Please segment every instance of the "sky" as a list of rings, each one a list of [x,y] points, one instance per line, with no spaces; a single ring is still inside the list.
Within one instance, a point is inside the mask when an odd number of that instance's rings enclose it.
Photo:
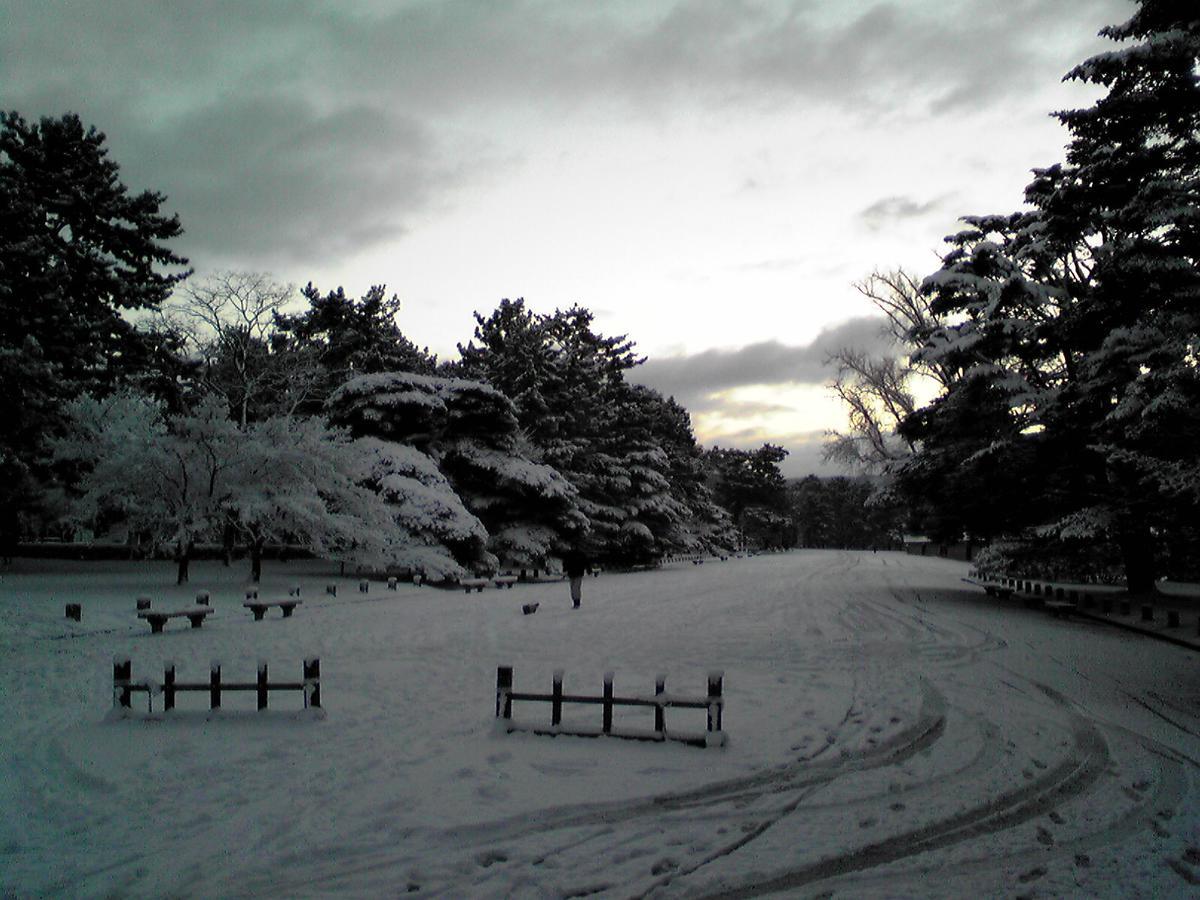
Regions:
[[[404,301],[399,324],[409,338],[450,360],[472,335],[475,311],[486,315],[504,298],[523,297],[534,311],[587,306],[602,333],[628,335],[649,360],[632,377],[682,401],[703,444],[752,447],[768,440],[789,449],[785,474],[834,473],[820,455],[824,434],[846,423],[828,388],[827,354],[841,345],[880,347],[880,319],[852,285],[879,268],[930,274],[959,216],[1017,210],[1031,168],[1061,161],[1067,133],[1048,113],[1091,103],[1096,90],[1061,79],[1079,61],[1112,45],[1097,30],[1129,18],[1132,0],[618,0],[612,3],[553,0],[239,0],[199,2],[4,0],[0,4],[0,106],[31,119],[72,111],[102,132],[129,188],[162,191],[187,232],[171,246],[189,258],[198,278],[217,270],[267,271],[279,281],[359,294],[380,283]]]

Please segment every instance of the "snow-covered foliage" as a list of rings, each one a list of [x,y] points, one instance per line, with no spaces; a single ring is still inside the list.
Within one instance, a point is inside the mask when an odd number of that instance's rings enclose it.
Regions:
[[[1145,591],[1152,587],[1156,552],[1200,521],[1200,469],[1195,445],[1200,431],[1200,229],[1200,22],[1189,5],[1144,0],[1129,22],[1103,32],[1126,46],[1086,61],[1067,76],[1108,89],[1092,107],[1056,114],[1072,134],[1065,163],[1036,170],[1025,194],[1030,209],[1008,215],[968,217],[939,270],[923,282],[940,322],[923,334],[919,357],[942,365],[956,376],[942,396],[907,420],[904,433],[922,444],[921,456],[904,469],[909,497],[932,504],[947,530],[995,533],[1052,523],[1056,534],[1101,536],[1120,545],[1130,586]],[[1004,498],[999,515],[986,513],[974,497]]]
[[[230,420],[224,400],[210,396],[190,415],[169,415],[160,403],[127,392],[102,401],[86,397],[72,404],[74,431],[57,446],[58,459],[84,468],[77,511],[81,517],[118,514],[135,532],[147,532],[158,545],[171,547],[181,561],[181,578],[186,577],[186,561],[196,540],[220,536],[228,525],[238,529],[252,550],[252,576],[257,580],[263,545],[269,541],[298,542],[318,554],[337,554],[375,565],[387,559],[388,549],[400,539],[392,516],[377,494],[359,485],[359,465],[348,435],[312,419],[276,417],[242,427]]]
[[[414,447],[364,436],[354,442],[359,468],[357,474],[359,482],[375,490],[391,507],[403,537],[390,549],[389,564],[422,573],[432,581],[462,577],[466,572],[450,548],[456,548],[460,555],[470,558],[477,556],[488,535],[483,524],[469,512],[433,459]]]
[[[439,530],[446,520],[430,516],[414,533],[423,534],[422,545],[440,541],[462,565],[490,570],[499,566],[526,567],[544,566],[549,555],[587,527],[587,520],[577,507],[575,487],[553,468],[532,458],[521,435],[512,402],[499,390],[478,381],[403,373],[388,373],[363,376],[344,384],[330,400],[329,411],[333,420],[347,424],[356,434],[376,436],[378,446],[394,447],[395,454],[421,457],[422,489],[435,492],[439,510],[458,509],[474,523],[469,534]],[[396,500],[416,514],[423,512],[409,501]],[[405,483],[403,487],[416,497],[417,486]],[[416,468],[403,478],[415,478]]]
[[[157,545],[170,547],[185,557],[196,540],[217,530],[234,495],[244,487],[241,434],[220,399],[205,400],[192,416],[167,416],[162,405],[138,394],[124,393],[102,400],[84,396],[72,403],[68,410],[75,428],[55,446],[56,459],[84,468],[77,514],[88,519],[107,512],[121,516],[134,531],[148,533]]]

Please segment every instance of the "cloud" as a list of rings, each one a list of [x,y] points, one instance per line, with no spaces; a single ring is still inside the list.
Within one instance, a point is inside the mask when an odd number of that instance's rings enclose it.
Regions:
[[[629,374],[631,380],[653,388],[665,395],[672,396],[690,410],[701,411],[725,403],[711,399],[713,394],[733,388],[751,385],[800,384],[824,384],[833,374],[825,363],[831,352],[844,347],[857,347],[874,352],[884,352],[890,347],[890,339],[885,336],[884,321],[881,317],[865,316],[852,319],[823,331],[808,345],[786,345],[774,340],[756,343],[732,350],[713,349],[686,356],[652,358]]]
[[[865,116],[911,107],[918,96],[932,114],[954,114],[1002,96],[1017,96],[1060,77],[1066,47],[1092,47],[1095,27],[1127,16],[1128,0],[1040,0],[819,4],[806,0],[674,0],[615,4],[564,4],[547,0],[410,0],[404,3],[267,0],[196,5],[112,0],[102,4],[10,3],[0,35],[0,105],[34,117],[74,110],[106,132],[131,187],[163,190],[189,230],[181,249],[266,263],[283,256],[325,263],[392,239],[428,210],[441,207],[513,155],[511,127],[547,127],[582,110],[611,107],[623,114],[662,120],[690,108],[831,104]]]
[[[889,225],[900,221],[920,218],[939,212],[949,198],[944,196],[923,203],[907,196],[896,195],[882,198],[859,212],[859,218],[871,231],[878,231]]]

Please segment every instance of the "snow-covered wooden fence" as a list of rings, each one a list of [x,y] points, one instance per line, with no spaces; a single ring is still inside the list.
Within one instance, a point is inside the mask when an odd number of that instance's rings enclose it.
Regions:
[[[221,664],[215,662],[211,665],[209,682],[177,682],[174,663],[166,662],[162,684],[157,684],[150,680],[133,681],[131,661],[127,657],[113,661],[113,705],[116,709],[131,708],[132,692],[146,692],[151,706],[154,694],[162,692],[164,712],[174,709],[177,694],[181,692],[209,692],[211,710],[221,708],[222,693],[230,691],[243,692],[254,691],[257,696],[257,709],[267,710],[269,692],[274,691],[302,691],[305,708],[321,708],[319,658],[305,659],[303,663],[303,679],[299,682],[269,682],[267,662],[259,662],[255,682],[222,682]]]
[[[551,694],[516,692],[513,687],[513,669],[509,666],[500,666],[497,671],[496,700],[496,717],[503,721],[506,732],[523,731],[546,735],[567,735],[589,737],[607,736],[648,741],[677,741],[697,746],[717,746],[725,743],[722,729],[723,699],[723,673],[719,671],[709,672],[706,697],[691,697],[667,694],[665,690],[665,675],[657,676],[654,696],[616,697],[613,692],[613,672],[605,673],[602,696],[563,694],[563,670],[554,671]],[[668,707],[707,709],[707,730],[701,733],[667,730],[664,713]],[[562,727],[562,708],[564,704],[586,704],[602,706],[602,723],[600,728]],[[654,730],[614,729],[613,724],[613,709],[619,706],[652,708],[654,712]],[[549,727],[523,724],[513,721],[512,706],[514,701],[551,703],[551,723]]]

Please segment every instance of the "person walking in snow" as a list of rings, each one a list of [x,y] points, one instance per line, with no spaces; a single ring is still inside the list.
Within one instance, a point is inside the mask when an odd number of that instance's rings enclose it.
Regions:
[[[577,548],[572,548],[563,555],[563,566],[570,583],[570,593],[574,610],[581,607],[581,595],[582,581],[589,565],[587,557]]]

